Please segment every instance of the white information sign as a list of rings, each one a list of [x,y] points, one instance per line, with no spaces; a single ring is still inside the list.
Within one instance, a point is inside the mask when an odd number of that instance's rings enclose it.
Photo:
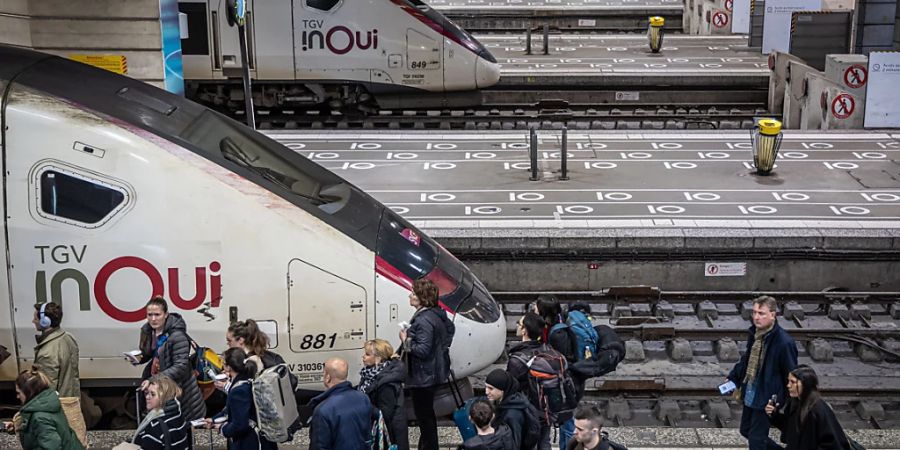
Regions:
[[[705,276],[710,277],[737,276],[746,276],[746,263],[705,263],[705,271],[704,269]]]
[[[799,11],[816,11],[821,9],[821,0],[767,0],[765,3],[764,26],[762,49],[762,54],[768,54],[774,51],[788,52],[790,47],[790,33],[792,12]]]
[[[900,52],[871,52],[869,56],[868,69],[868,79],[866,85],[865,109],[864,128],[900,128],[900,97],[896,94],[898,86],[900,86]]]
[[[733,0],[732,23],[732,34],[750,34],[750,14],[751,0]]]

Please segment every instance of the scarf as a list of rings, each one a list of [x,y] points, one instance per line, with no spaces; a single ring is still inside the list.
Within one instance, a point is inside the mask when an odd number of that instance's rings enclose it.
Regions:
[[[753,385],[755,381],[757,373],[759,369],[760,361],[764,360],[765,355],[764,346],[764,338],[774,327],[774,322],[770,327],[756,330],[748,361],[746,373],[742,384],[745,386]],[[742,390],[738,388],[735,392],[735,396],[739,401],[742,396]]]
[[[135,440],[145,428],[149,425],[151,421],[164,415],[164,404],[163,406],[152,410],[146,415],[137,428],[130,442],[134,443]]]
[[[360,371],[360,382],[357,388],[360,392],[367,393],[377,377],[386,366],[389,361],[385,361],[369,367],[363,367]]]

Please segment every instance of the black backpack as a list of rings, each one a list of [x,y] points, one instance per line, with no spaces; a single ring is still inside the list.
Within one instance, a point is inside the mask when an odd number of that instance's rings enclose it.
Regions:
[[[596,351],[591,358],[576,362],[571,365],[570,369],[573,374],[584,380],[589,378],[601,376],[616,370],[617,366],[625,357],[625,347],[623,342],[611,327],[604,325],[599,325],[594,327],[599,337]]]
[[[601,443],[599,449],[602,450],[628,450],[626,446],[623,445],[610,440],[609,441],[608,433],[602,430],[601,435]]]
[[[525,422],[523,425],[522,440],[521,448],[535,448],[539,443],[541,436],[541,429],[540,414],[536,407],[529,402],[527,407],[523,411]]]
[[[527,394],[533,405],[536,406],[545,424],[555,424],[559,413],[572,410],[577,406],[578,398],[578,391],[572,378],[568,372],[568,364],[564,355],[551,348],[545,346],[530,356],[519,354],[514,354],[510,356],[519,360],[528,367],[527,386]]]

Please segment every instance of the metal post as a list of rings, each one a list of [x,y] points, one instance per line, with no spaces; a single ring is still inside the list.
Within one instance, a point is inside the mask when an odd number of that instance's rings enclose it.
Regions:
[[[569,180],[567,173],[567,127],[563,126],[562,130],[561,145],[561,173],[559,179],[561,181],[565,181]]]
[[[529,22],[529,24],[526,30],[526,54],[531,56],[532,52],[532,26]]]
[[[531,175],[529,179],[531,181],[538,181],[537,154],[537,136],[536,129],[532,127],[530,130],[530,137],[529,135],[530,142],[529,155],[530,159]]]
[[[240,48],[242,68],[242,73],[245,103],[245,113],[248,126],[255,130],[255,115],[253,105],[248,54],[245,27],[241,25],[238,26]]]
[[[544,23],[543,28],[543,37],[544,55],[549,55],[549,25]]]

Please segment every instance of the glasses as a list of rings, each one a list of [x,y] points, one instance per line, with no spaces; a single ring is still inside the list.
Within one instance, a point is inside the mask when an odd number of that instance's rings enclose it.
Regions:
[[[521,320],[517,322],[517,326],[520,327],[524,328],[524,324],[523,320]]]

